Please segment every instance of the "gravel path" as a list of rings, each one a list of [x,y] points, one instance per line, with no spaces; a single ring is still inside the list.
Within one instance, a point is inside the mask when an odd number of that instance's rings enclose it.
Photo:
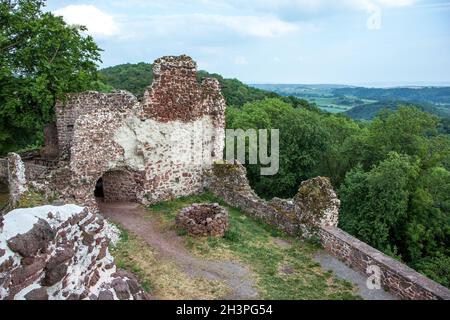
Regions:
[[[387,292],[382,289],[376,290],[372,290],[368,288],[366,284],[367,278],[360,273],[352,269],[336,258],[325,252],[321,251],[316,254],[314,258],[317,262],[319,262],[324,270],[331,270],[336,277],[341,279],[346,280],[354,284],[358,287],[358,293],[363,299],[368,300],[398,300],[397,297]]]
[[[99,203],[101,213],[110,220],[121,225],[127,230],[140,237],[152,247],[156,250],[158,256],[162,259],[168,259],[172,261],[189,276],[196,277],[203,277],[212,280],[222,280],[230,287],[231,293],[223,299],[242,300],[257,299],[258,295],[254,282],[252,273],[245,267],[234,262],[228,261],[219,261],[207,260],[194,256],[186,250],[181,238],[172,230],[167,231],[163,231],[146,217],[145,218],[146,210],[134,203],[115,203],[109,204],[103,203]]]

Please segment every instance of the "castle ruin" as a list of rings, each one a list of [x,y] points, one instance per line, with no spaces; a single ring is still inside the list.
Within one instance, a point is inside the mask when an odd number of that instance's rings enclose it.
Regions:
[[[204,79],[198,84],[196,64],[189,56],[174,57],[170,56],[157,59],[153,65],[154,82],[146,89],[142,101],[138,101],[132,94],[121,90],[110,94],[91,92],[68,95],[66,100],[56,104],[56,123],[45,128],[46,145],[39,157],[24,157],[27,180],[56,192],[68,202],[95,207],[97,196],[108,202],[121,201],[134,201],[144,204],[148,204],[200,192],[204,186],[204,170],[209,168],[214,161],[222,159],[222,151],[224,146],[225,104],[218,81],[214,79]]]
[[[316,236],[325,250],[361,273],[370,276],[370,267],[375,266],[380,270],[381,286],[402,299],[450,299],[450,291],[401,263],[360,241],[338,228],[339,201],[328,178],[320,177],[303,182],[295,198],[263,200],[249,186],[244,167],[238,163],[220,163],[224,146],[225,124],[225,103],[218,80],[204,79],[198,83],[195,61],[186,56],[160,58],[153,63],[154,80],[140,102],[129,92],[119,91],[108,94],[89,92],[68,95],[66,99],[56,104],[56,123],[47,126],[44,131],[46,146],[38,153],[10,154],[7,159],[0,159],[0,179],[8,181],[12,208],[28,190],[35,189],[43,193],[56,195],[60,202],[84,206],[93,212],[97,210],[97,201],[114,202],[130,201],[149,204],[197,193],[207,189],[227,203],[293,236],[300,237]],[[83,215],[83,222],[75,232],[87,234],[86,244],[95,247],[93,239],[99,235],[89,233],[92,222]],[[88,268],[91,275],[80,288],[86,291],[99,272],[107,273],[107,264],[99,268]],[[9,270],[5,247],[0,249],[0,269]],[[120,285],[117,291],[108,291],[110,295],[121,293],[130,297],[129,289],[123,290]],[[105,260],[105,248],[99,257],[92,259]],[[0,233],[4,225],[0,214]],[[104,290],[110,290],[110,285],[106,282]],[[96,224],[92,229],[101,230]],[[82,209],[77,207],[75,215]],[[35,273],[37,279],[42,273]],[[67,228],[66,222],[61,228]],[[10,292],[19,291],[19,287]]]

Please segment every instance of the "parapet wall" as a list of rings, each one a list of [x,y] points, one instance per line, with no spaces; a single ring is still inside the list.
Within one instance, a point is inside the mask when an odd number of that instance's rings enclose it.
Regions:
[[[292,199],[281,199],[275,198],[269,201],[259,198],[251,188],[247,180],[245,168],[241,164],[216,163],[210,173],[208,189],[230,205],[236,207],[293,236],[303,237],[318,236],[325,250],[357,271],[369,277],[374,274],[371,266],[377,266],[380,271],[380,280],[382,287],[402,299],[423,300],[437,300],[441,299],[450,300],[450,290],[357,239],[337,227],[339,202],[328,178],[319,177],[302,183],[296,196]]]
[[[374,271],[371,267],[376,266],[380,269],[380,275],[381,285],[395,295],[403,299],[414,300],[450,300],[450,291],[446,288],[421,274],[402,263],[386,255],[338,228],[332,227],[320,229],[320,237],[325,250],[332,254],[345,263],[360,272],[368,276],[372,276]]]

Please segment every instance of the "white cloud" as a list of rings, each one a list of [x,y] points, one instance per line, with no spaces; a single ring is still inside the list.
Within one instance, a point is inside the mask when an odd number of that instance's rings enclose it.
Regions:
[[[94,36],[112,36],[118,33],[119,29],[112,16],[100,10],[92,5],[69,5],[53,12],[55,15],[62,16],[67,23],[70,24],[85,25],[88,29],[88,33]]]
[[[204,17],[235,31],[240,34],[258,37],[276,37],[299,30],[296,24],[285,22],[275,17],[257,16],[230,16],[210,15]]]
[[[382,5],[398,7],[414,5],[417,1],[415,0],[378,0],[378,2]]]
[[[364,12],[368,14],[367,27],[370,29],[377,29],[381,28],[381,19],[383,8],[406,7],[416,4],[419,0],[332,0],[334,1],[326,0],[247,0],[244,2],[240,0],[219,0],[217,1],[232,6],[237,9],[240,8],[262,12],[269,12],[283,16],[289,16],[291,21],[296,14],[300,18],[310,17],[315,15],[328,14],[334,12],[354,10]]]
[[[167,36],[175,34],[187,34],[191,36],[195,34],[202,35],[207,31],[211,34],[217,34],[226,31],[234,33],[241,36],[245,36],[261,38],[271,38],[278,37],[300,30],[299,23],[292,23],[283,21],[276,17],[264,15],[258,16],[234,16],[211,14],[197,14],[155,15],[144,16],[128,21],[127,24],[135,25],[135,27],[127,28],[127,32],[132,34],[141,33],[145,30],[151,30],[153,35],[163,36]]]

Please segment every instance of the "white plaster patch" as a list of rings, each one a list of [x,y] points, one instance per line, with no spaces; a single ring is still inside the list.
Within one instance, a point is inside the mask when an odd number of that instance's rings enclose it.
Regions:
[[[114,132],[113,140],[121,146],[125,152],[124,159],[119,160],[127,166],[137,171],[145,170],[146,163],[155,163],[161,160],[168,162],[172,161],[172,164],[190,165],[195,164],[200,165],[205,164],[209,165],[212,163],[211,156],[211,152],[214,148],[213,135],[217,133],[223,134],[223,132],[214,128],[213,121],[210,116],[205,116],[198,120],[192,122],[186,123],[179,121],[172,121],[165,123],[149,119],[141,121],[138,117],[134,116],[126,120],[125,124]],[[111,163],[110,167],[118,166],[117,163]],[[223,137],[217,137],[217,141],[223,140]]]

